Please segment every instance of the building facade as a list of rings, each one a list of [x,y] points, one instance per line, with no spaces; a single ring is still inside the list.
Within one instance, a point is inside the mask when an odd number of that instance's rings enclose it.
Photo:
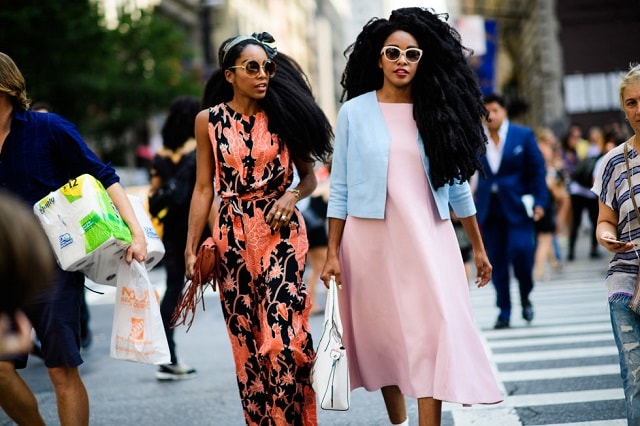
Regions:
[[[535,128],[544,126],[553,128],[557,132],[561,129],[565,120],[563,108],[561,47],[558,38],[558,24],[555,14],[555,0],[511,0],[507,2],[495,0],[462,0],[460,4],[460,13],[464,15],[479,15],[495,24],[497,30],[493,41],[496,47],[495,70],[493,85],[494,91],[504,95],[510,105],[510,115],[512,119]]]
[[[618,85],[620,78],[629,68],[630,62],[640,63],[640,50],[637,45],[640,35],[640,1],[610,0],[606,2],[595,0],[557,0],[557,14],[560,25],[559,37],[562,48],[562,61],[564,65],[564,94],[568,121],[579,124],[585,129],[594,125],[605,126],[613,122],[624,122],[620,107]]]
[[[621,75],[633,61],[640,61],[634,43],[640,36],[640,3],[623,0],[602,1],[598,0],[460,0],[460,13],[467,15],[477,14],[496,22],[498,27],[495,86],[515,108],[516,120],[533,127],[549,127],[562,137],[571,123],[578,123],[585,129],[595,125],[604,126],[621,120],[617,85]]]

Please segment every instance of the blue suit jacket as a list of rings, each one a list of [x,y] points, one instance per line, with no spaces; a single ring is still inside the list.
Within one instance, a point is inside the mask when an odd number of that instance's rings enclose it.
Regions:
[[[522,223],[530,220],[521,199],[524,194],[533,194],[536,206],[545,207],[549,196],[545,180],[546,170],[543,157],[538,147],[533,131],[526,127],[509,123],[501,161],[498,171],[494,174],[489,166],[486,156],[482,156],[480,160],[486,173],[486,177],[480,176],[475,194],[477,213],[477,220],[481,226],[486,220],[493,186],[495,185],[498,190],[497,194],[509,223]]]

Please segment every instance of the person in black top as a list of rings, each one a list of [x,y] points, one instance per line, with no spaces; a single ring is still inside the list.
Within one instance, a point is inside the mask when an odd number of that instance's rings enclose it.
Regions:
[[[162,239],[166,251],[164,259],[166,274],[166,291],[163,297],[160,308],[171,357],[171,364],[160,365],[155,377],[159,380],[173,380],[194,377],[196,370],[178,361],[175,346],[172,315],[179,301],[185,281],[185,271],[184,254],[188,224],[189,205],[195,181],[195,152],[196,142],[194,136],[195,117],[200,110],[200,102],[192,97],[184,96],[176,99],[171,103],[170,110],[162,129],[163,146],[155,155],[152,161],[149,205],[151,214],[160,219],[163,225]]]

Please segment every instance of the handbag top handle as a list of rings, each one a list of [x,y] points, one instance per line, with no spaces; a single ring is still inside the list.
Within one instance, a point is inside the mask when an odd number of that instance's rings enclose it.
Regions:
[[[343,332],[342,324],[340,314],[338,302],[338,288],[336,283],[335,276],[331,276],[329,286],[327,297],[327,302],[325,308],[325,314],[324,323],[333,322],[334,326],[336,330],[341,336]]]

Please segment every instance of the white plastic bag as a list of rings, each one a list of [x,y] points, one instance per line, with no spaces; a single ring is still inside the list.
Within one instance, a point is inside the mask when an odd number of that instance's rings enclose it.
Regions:
[[[312,371],[312,385],[319,399],[321,408],[327,410],[333,410],[344,411],[349,409],[350,401],[350,384],[347,354],[342,342],[342,326],[338,304],[338,292],[335,278],[331,277],[326,303],[323,330],[316,352],[316,356]]]
[[[135,260],[129,265],[123,260],[118,267],[117,278],[117,287],[111,339],[110,356],[116,359],[128,360],[148,364],[170,364],[170,354],[160,312],[159,304],[145,267]]]

